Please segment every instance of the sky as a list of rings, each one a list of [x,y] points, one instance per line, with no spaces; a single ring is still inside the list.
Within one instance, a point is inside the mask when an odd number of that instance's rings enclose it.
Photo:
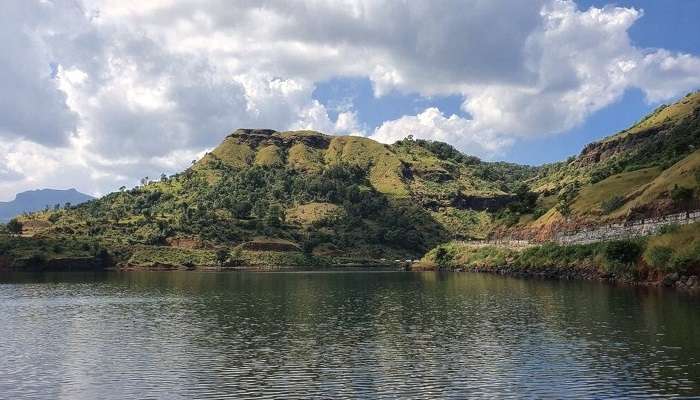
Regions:
[[[179,172],[237,128],[312,129],[335,135],[362,135],[388,144],[407,136],[448,142],[463,152],[489,160],[502,160],[535,165],[557,161],[578,153],[585,144],[624,129],[661,104],[671,102],[700,87],[700,0],[629,0],[613,2],[592,0],[439,0],[425,1],[373,0],[4,0],[0,21],[0,201],[11,200],[17,192],[39,188],[74,188],[96,196],[137,184],[142,177]]]

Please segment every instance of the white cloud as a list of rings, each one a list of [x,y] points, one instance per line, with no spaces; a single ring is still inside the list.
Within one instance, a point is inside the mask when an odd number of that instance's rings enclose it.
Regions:
[[[385,143],[392,143],[412,134],[415,138],[436,140],[450,143],[462,149],[468,153],[492,156],[499,154],[504,148],[512,144],[513,139],[491,130],[481,130],[475,129],[475,121],[462,118],[456,115],[445,116],[436,108],[428,108],[415,116],[405,116],[395,120],[386,122],[376,130],[372,138]]]
[[[636,87],[644,91],[649,102],[666,100],[700,85],[700,58],[685,54],[674,54],[663,49],[649,50],[632,47],[627,30],[643,14],[639,11],[626,8],[593,8],[580,12],[572,2],[555,1],[541,9],[542,24],[530,33],[524,47],[525,51],[524,64],[538,77],[531,82],[514,84],[505,81],[486,84],[475,83],[461,88],[465,99],[462,108],[471,118],[439,129],[427,129],[423,116],[428,110],[414,118],[405,117],[395,121],[389,121],[377,129],[373,137],[384,142],[401,138],[400,130],[422,132],[416,136],[438,140],[448,140],[464,150],[489,157],[497,153],[518,137],[554,134],[568,130],[583,122],[591,114],[620,99],[626,89]]]
[[[449,141],[466,151],[482,156],[497,155],[518,137],[552,134],[572,128],[600,109],[619,99],[627,88],[639,88],[654,102],[671,98],[700,85],[700,59],[693,55],[673,53],[662,49],[641,49],[632,45],[627,31],[643,14],[636,9],[609,7],[580,11],[572,1],[558,0],[513,1],[501,0],[402,2],[375,0],[266,0],[262,2],[217,0],[209,1],[58,0],[41,2],[9,0],[0,16],[0,88],[5,95],[0,98],[0,144],[18,156],[12,159],[0,158],[0,198],[10,191],[54,184],[56,176],[30,166],[29,162],[68,168],[61,176],[78,183],[79,188],[94,193],[110,190],[144,176],[180,170],[197,154],[217,144],[225,134],[239,127],[315,129],[338,134],[367,134],[384,141],[392,141],[410,133],[420,137]],[[371,133],[351,107],[330,110],[312,98],[315,82],[339,76],[369,77],[377,97],[395,90],[424,95],[462,95],[465,116],[447,116],[433,108],[385,123]]]

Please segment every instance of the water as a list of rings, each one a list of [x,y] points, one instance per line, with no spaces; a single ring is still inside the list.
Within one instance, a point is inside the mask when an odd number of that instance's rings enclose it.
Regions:
[[[601,284],[521,280],[478,274],[394,273],[288,273],[114,272],[93,274],[0,275],[0,393],[0,398],[122,399],[127,398],[359,398],[505,398],[509,397],[572,398],[667,397],[700,395],[700,301],[677,293],[609,287]]]

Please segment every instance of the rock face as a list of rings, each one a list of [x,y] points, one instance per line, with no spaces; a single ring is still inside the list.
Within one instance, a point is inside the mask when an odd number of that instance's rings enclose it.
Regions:
[[[327,149],[333,137],[316,132],[307,131],[305,135],[295,131],[295,134],[287,134],[269,129],[238,129],[227,137],[233,138],[239,143],[246,144],[255,149],[261,146],[270,145],[275,145],[283,148],[287,148],[297,143],[302,143],[310,147],[320,149]]]
[[[664,140],[663,138],[668,132],[660,128],[649,129],[649,130],[618,138],[611,138],[607,140],[591,143],[585,146],[577,160],[575,162],[577,166],[584,167],[590,166],[607,160],[617,155],[631,151],[644,145],[650,143],[660,140]]]
[[[459,194],[453,201],[453,206],[460,209],[469,209],[481,211],[484,210],[496,210],[504,207],[508,204],[516,200],[518,196],[510,195],[498,195],[490,197],[470,196],[466,196]]]

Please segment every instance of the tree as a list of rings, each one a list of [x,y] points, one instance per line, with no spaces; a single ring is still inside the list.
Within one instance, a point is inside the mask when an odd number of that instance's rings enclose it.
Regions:
[[[435,255],[435,259],[436,263],[440,269],[442,269],[446,268],[453,258],[446,248],[441,246],[437,248]]]
[[[567,216],[571,213],[571,205],[573,201],[577,195],[579,190],[579,183],[577,182],[567,184],[564,188],[562,188],[558,195],[558,203],[556,207],[557,209],[562,215]]]
[[[238,266],[242,264],[243,262],[243,255],[242,251],[240,247],[236,247],[230,254],[230,257],[228,261],[229,265],[234,266]]]
[[[265,221],[266,225],[274,227],[279,227],[284,219],[285,217],[284,212],[280,206],[276,205],[271,205],[267,213]]]
[[[14,234],[21,234],[23,230],[23,224],[19,221],[16,219],[11,219],[7,224],[7,229],[9,233]]]
[[[229,261],[230,255],[228,250],[224,249],[218,249],[215,254],[217,263],[220,267],[222,267]]]
[[[160,181],[162,182],[166,182],[167,180],[167,175],[164,173],[163,172],[160,176]]]
[[[248,218],[252,209],[252,206],[250,202],[243,200],[245,201],[240,201],[233,204],[231,208],[232,212],[236,218]]]
[[[693,197],[693,189],[681,186],[675,184],[670,193],[670,196],[673,202],[679,205],[685,205],[691,201]]]

